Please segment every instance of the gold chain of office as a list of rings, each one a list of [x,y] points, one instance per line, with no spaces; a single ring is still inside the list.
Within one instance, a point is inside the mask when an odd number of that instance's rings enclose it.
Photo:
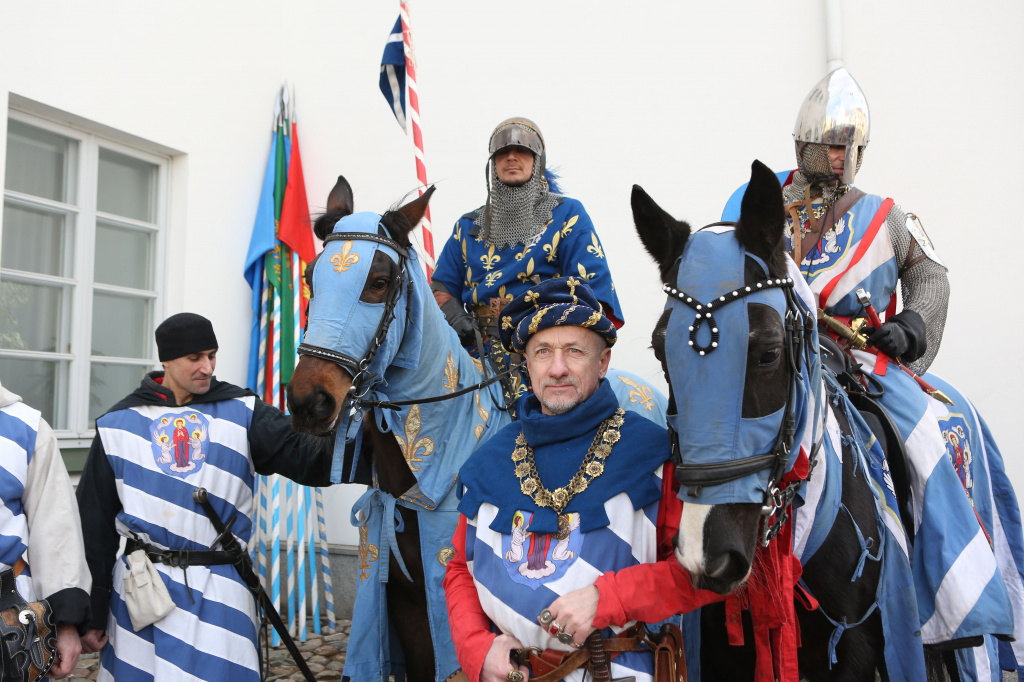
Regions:
[[[550,491],[546,489],[541,481],[536,465],[533,450],[526,440],[522,430],[516,440],[516,447],[512,454],[512,460],[515,465],[515,474],[519,478],[522,493],[531,497],[539,507],[550,507],[560,514],[575,495],[583,492],[593,480],[600,476],[604,470],[604,461],[611,453],[613,445],[619,441],[621,436],[619,429],[624,421],[624,410],[618,407],[613,415],[601,423],[592,444],[588,450],[579,469],[566,486]]]

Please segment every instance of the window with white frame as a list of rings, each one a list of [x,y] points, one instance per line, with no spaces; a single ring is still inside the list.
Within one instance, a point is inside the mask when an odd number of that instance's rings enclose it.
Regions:
[[[168,158],[125,145],[89,132],[12,110],[8,112],[2,231],[0,238],[0,382],[42,413],[66,445],[86,445],[68,441],[87,437],[98,416],[137,387],[144,373],[155,364],[153,334],[162,286],[161,254],[166,222]]]

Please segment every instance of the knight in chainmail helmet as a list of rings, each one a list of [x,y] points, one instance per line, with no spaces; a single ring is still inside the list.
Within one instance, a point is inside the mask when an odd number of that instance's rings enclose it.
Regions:
[[[885,321],[869,332],[866,349],[847,348],[874,393],[881,386],[878,401],[890,416],[903,445],[911,487],[922,494],[915,510],[921,517],[903,520],[907,527],[917,529],[912,567],[917,594],[929,593],[932,606],[919,634],[927,644],[954,648],[968,645],[962,633],[995,634],[993,613],[1005,605],[967,610],[958,595],[977,589],[978,595],[990,577],[986,574],[957,590],[944,590],[954,566],[981,566],[992,557],[987,541],[954,550],[941,528],[924,522],[941,513],[945,527],[976,528],[977,521],[970,500],[956,495],[964,487],[940,424],[942,410],[898,363],[923,374],[938,352],[946,316],[949,288],[946,270],[916,216],[905,212],[890,199],[866,193],[853,185],[869,140],[869,113],[864,93],[846,69],[840,67],[818,82],[801,105],[794,132],[798,170],[779,174],[786,206],[786,235],[793,255],[825,315],[832,317],[826,332],[844,346],[840,325],[851,326],[857,318],[872,319],[870,305]],[[722,219],[735,220],[738,216],[736,200],[730,199]],[[901,287],[903,307],[897,314],[897,286]],[[932,512],[929,500],[944,507]]]
[[[948,274],[916,216],[904,212],[898,205],[855,188],[853,182],[861,167],[870,134],[869,110],[863,91],[844,67],[827,74],[810,92],[800,108],[793,134],[798,170],[780,175],[787,212],[787,232],[793,255],[814,290],[822,290],[850,262],[862,241],[876,256],[871,262],[883,264],[862,281],[880,315],[892,306],[884,324],[872,334],[869,343],[919,373],[926,371],[938,352],[945,323],[949,293]],[[852,288],[841,301],[837,290],[831,293],[826,311],[849,317],[863,317],[864,309]],[[902,291],[903,311],[894,315],[897,281]],[[733,199],[722,217],[731,218]],[[878,226],[871,230],[872,220],[877,218]],[[852,266],[863,271],[864,263]]]
[[[475,346],[477,331],[483,341],[496,336],[502,307],[543,280],[570,275],[586,282],[594,291],[610,320],[621,327],[623,318],[603,248],[591,220],[580,201],[560,194],[548,165],[545,138],[533,120],[515,116],[499,123],[490,135],[485,173],[487,192],[485,204],[459,218],[440,255],[431,286],[445,315],[467,346]]]
[[[488,194],[487,203],[475,212],[474,224],[480,229],[485,243],[503,249],[516,244],[525,244],[543,231],[551,217],[552,211],[559,203],[560,195],[551,193],[546,175],[544,140],[539,128],[530,120],[523,118],[511,118],[501,123],[492,133],[489,145],[490,154],[486,167]],[[529,154],[533,157],[532,170],[525,173]],[[520,169],[519,174],[514,173],[511,169]]]

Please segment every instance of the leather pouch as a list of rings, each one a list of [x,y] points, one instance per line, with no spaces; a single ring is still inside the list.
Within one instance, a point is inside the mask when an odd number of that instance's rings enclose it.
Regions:
[[[686,682],[687,676],[685,655],[682,634],[680,628],[673,624],[664,624],[654,646],[654,682]]]
[[[15,580],[15,570],[8,569],[0,573],[0,670],[3,680],[34,682],[41,680],[50,669],[56,659],[56,629],[50,605],[46,600],[28,603],[18,591]]]

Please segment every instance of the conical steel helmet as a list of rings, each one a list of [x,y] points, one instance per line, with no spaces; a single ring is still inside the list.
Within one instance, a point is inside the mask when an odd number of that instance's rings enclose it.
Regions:
[[[857,168],[860,155],[869,142],[869,109],[865,95],[853,77],[843,66],[831,72],[814,86],[801,106],[793,133],[799,155],[803,142],[847,147],[843,183],[852,184]]]

